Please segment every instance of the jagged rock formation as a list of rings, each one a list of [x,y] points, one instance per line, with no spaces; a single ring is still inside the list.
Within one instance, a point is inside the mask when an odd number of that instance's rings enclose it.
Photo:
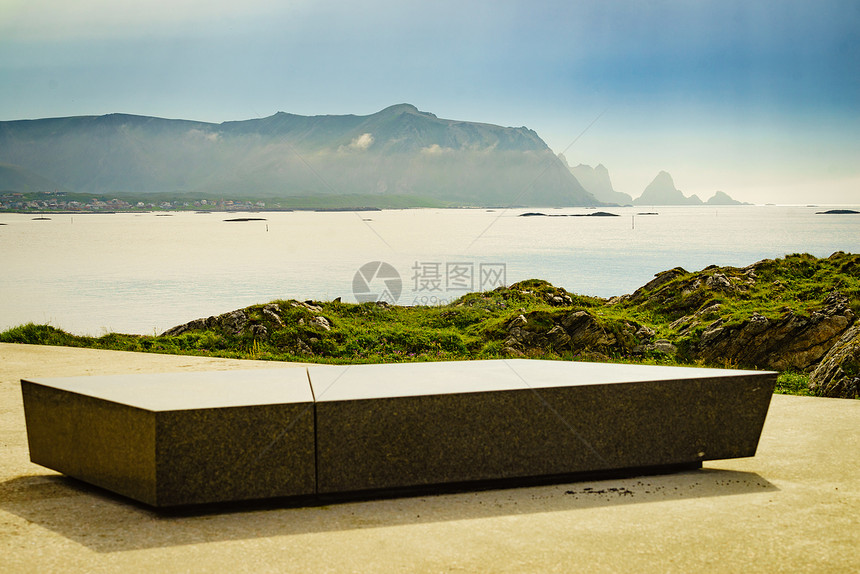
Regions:
[[[708,205],[712,206],[731,205],[746,205],[745,203],[738,201],[721,191],[716,191],[712,197],[703,203],[701,199],[695,194],[688,197],[676,188],[671,175],[662,170],[644,190],[641,196],[633,200],[633,205]]]
[[[633,198],[628,194],[617,191],[613,188],[607,168],[601,164],[593,168],[590,165],[580,164],[575,167],[569,168],[574,176],[584,189],[593,195],[598,201],[609,204],[628,205],[632,204]],[[567,163],[563,155],[559,156],[567,166]]]
[[[839,340],[831,348],[810,376],[810,389],[818,395],[827,397],[854,398],[860,397],[860,323],[856,323],[853,327],[845,332]]]
[[[825,307],[820,311],[813,312],[809,318],[788,310],[781,318],[771,319],[755,312],[747,319],[734,326],[721,317],[708,325],[696,344],[693,353],[697,358],[713,362],[727,359],[738,364],[781,370],[793,370],[807,371],[816,366],[856,319],[848,304],[848,300],[843,294],[833,293],[827,298]]]
[[[674,182],[670,174],[661,170],[651,183],[646,187],[641,196],[633,200],[633,204],[638,206],[643,205],[701,205],[702,201],[698,196],[694,195],[687,197],[679,190],[675,186]]]

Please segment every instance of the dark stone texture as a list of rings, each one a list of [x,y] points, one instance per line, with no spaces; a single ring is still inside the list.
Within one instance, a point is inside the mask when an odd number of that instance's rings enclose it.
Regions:
[[[153,506],[168,506],[314,494],[315,488],[313,401],[304,369],[59,378],[21,381],[31,461]]]
[[[155,506],[157,500],[156,485],[155,413],[30,381],[21,381],[30,456],[32,462]]]
[[[413,486],[701,463],[701,461],[754,455],[775,382],[775,373],[724,370],[520,360],[309,368],[317,404],[318,491],[322,494],[359,490],[396,489]]]
[[[535,360],[499,360],[294,368],[272,370],[106,376],[21,380],[31,461],[156,507],[162,507],[268,498],[348,495],[462,484],[538,479],[640,469],[654,472],[699,466],[701,461],[754,455],[776,378],[776,373]]]

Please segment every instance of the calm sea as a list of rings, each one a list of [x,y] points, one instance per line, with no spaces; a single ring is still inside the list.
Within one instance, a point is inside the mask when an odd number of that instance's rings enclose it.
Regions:
[[[377,212],[290,212],[242,214],[48,214],[49,220],[34,220],[32,215],[0,213],[0,260],[0,331],[26,322],[47,323],[82,335],[115,332],[151,334],[194,319],[276,299],[356,300],[353,288],[372,294],[388,291],[401,304],[446,302],[468,291],[531,278],[545,279],[572,292],[606,297],[632,292],[660,271],[678,266],[694,271],[712,264],[746,266],[758,260],[802,251],[825,257],[835,251],[860,252],[860,215],[815,215],[824,208],[790,206],[743,206],[735,207],[675,207],[610,209],[620,217],[517,217],[528,210],[556,215],[590,213],[584,209],[500,210],[392,210]],[[364,264],[376,261],[388,263],[397,276],[382,277]],[[265,221],[225,222],[228,217],[265,217]],[[659,215],[639,215],[648,210]]]

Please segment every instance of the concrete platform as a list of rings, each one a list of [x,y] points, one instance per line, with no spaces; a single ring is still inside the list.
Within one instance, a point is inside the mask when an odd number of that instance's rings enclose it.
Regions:
[[[856,572],[860,551],[860,401],[774,395],[755,457],[706,462],[700,470],[660,476],[593,481],[525,488],[370,501],[305,508],[250,507],[240,511],[166,516],[29,462],[19,379],[25,377],[207,370],[280,368],[285,365],[265,362],[0,344],[0,569],[4,572],[131,572],[156,569],[164,572],[279,571],[304,572],[754,572]]]

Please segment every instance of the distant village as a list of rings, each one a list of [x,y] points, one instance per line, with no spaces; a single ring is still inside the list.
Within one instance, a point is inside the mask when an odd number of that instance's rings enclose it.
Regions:
[[[267,208],[267,204],[262,201],[243,201],[223,199],[213,200],[139,201],[75,194],[57,191],[24,193],[14,192],[0,192],[0,211],[15,212],[82,212],[103,213],[166,210],[243,211],[259,211]],[[271,210],[280,208],[279,204],[268,206]]]

